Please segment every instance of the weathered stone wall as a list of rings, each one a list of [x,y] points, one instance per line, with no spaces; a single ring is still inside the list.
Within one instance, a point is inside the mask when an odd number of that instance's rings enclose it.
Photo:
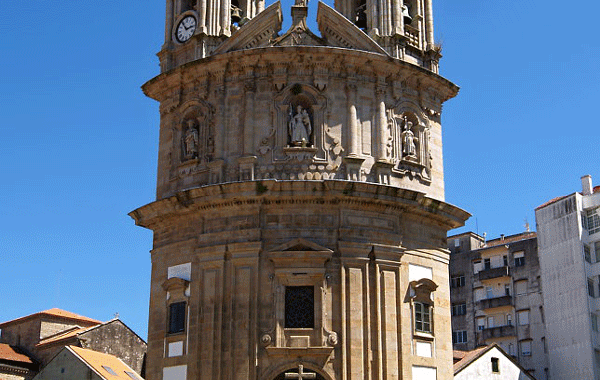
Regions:
[[[194,62],[157,77],[144,86],[146,93],[161,102],[161,120],[157,198],[173,196],[179,190],[208,184],[257,179],[308,180],[333,179],[386,184],[422,192],[438,200],[444,200],[442,137],[440,121],[442,103],[456,94],[458,88],[446,80],[422,68],[378,54],[322,47],[274,47],[219,55]],[[290,122],[298,104],[307,111],[312,128],[305,148],[290,141]],[[407,120],[410,124],[415,148],[411,153],[403,143]],[[195,150],[187,151],[186,139],[191,120],[197,143]]]
[[[456,225],[467,214],[451,206],[430,200],[417,193],[379,185],[333,181],[276,181],[272,180],[204,187],[153,203],[131,213],[138,223],[155,230],[149,329],[148,380],[161,379],[163,367],[187,366],[188,377],[208,379],[235,378],[274,378],[283,371],[296,367],[299,355],[306,368],[319,373],[329,379],[350,378],[389,379],[410,378],[413,365],[440,368],[437,379],[451,379],[451,351],[447,251],[438,247],[445,245],[445,234],[450,225]],[[433,334],[424,336],[414,333],[411,297],[411,266],[430,268],[432,281],[439,287],[433,292]],[[283,326],[282,293],[288,285],[313,285],[315,289],[315,329],[290,331]],[[187,328],[183,334],[168,334],[166,328],[170,299],[185,300],[188,306]],[[167,268],[191,262],[191,278],[185,293],[169,288]],[[415,355],[417,342],[431,348],[429,355]],[[169,354],[170,347],[181,347],[176,355]]]
[[[35,346],[40,340],[40,321],[35,319],[31,319],[22,322],[9,325],[2,328],[2,342],[22,349],[29,354],[35,353]]]
[[[91,330],[80,335],[81,347],[103,353],[114,355],[120,359],[139,374],[142,373],[142,369],[144,358],[146,351],[146,343],[128,328],[120,320],[113,320],[113,321]]]

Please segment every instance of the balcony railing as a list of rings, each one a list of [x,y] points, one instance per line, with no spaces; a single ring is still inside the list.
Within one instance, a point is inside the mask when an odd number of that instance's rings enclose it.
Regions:
[[[513,304],[513,297],[510,295],[504,295],[506,296],[484,299],[477,302],[477,306],[481,309],[489,309],[494,308],[511,305]]]
[[[420,33],[418,28],[415,28],[408,25],[405,25],[405,36],[407,37],[408,45],[420,49]]]
[[[506,277],[510,276],[510,267],[506,266],[502,266],[504,267],[493,268],[480,271],[477,273],[477,277],[479,281],[496,278],[501,277]]]
[[[516,330],[515,326],[511,325],[503,325],[505,326],[500,326],[489,328],[484,329],[479,331],[484,341],[489,339],[505,337],[516,336]]]

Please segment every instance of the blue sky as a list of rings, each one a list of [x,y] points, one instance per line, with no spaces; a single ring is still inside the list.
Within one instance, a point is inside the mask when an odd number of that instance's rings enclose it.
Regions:
[[[49,308],[57,307],[102,320],[111,319],[115,314],[142,336],[146,337],[148,310],[151,232],[136,226],[126,213],[154,199],[159,116],[157,103],[144,97],[139,87],[159,72],[156,54],[164,39],[164,0],[84,2],[71,0],[32,2],[5,0],[0,3],[0,173],[0,298],[0,322]],[[463,230],[486,232],[490,238],[523,231],[526,218],[535,230],[534,208],[552,197],[580,190],[580,175],[591,174],[600,186],[600,135],[597,118],[600,57],[600,40],[596,29],[599,6],[593,1],[578,2],[576,7],[558,0],[532,0],[525,2],[503,2],[483,0],[434,0],[436,37],[444,46],[441,74],[462,87],[458,97],[446,103],[443,115],[446,200],[474,214]],[[289,24],[289,1],[283,3],[286,28]],[[312,19],[317,2],[310,0]]]

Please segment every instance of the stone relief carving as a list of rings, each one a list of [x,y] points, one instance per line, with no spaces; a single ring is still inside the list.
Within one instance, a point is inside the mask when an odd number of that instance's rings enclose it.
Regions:
[[[307,110],[300,105],[296,105],[296,112],[294,113],[292,104],[289,105],[289,115],[288,130],[290,142],[290,146],[308,147],[312,145],[310,137],[312,133],[312,124]]]
[[[192,102],[184,111],[179,127],[174,128],[174,142],[179,141],[180,159],[180,163],[185,164],[196,163],[197,169],[193,169],[192,172],[197,171],[206,164],[214,159],[214,122],[213,118],[214,110],[210,105],[203,103]]]
[[[406,111],[399,113],[392,109],[388,111],[388,125],[391,129],[391,140],[386,147],[390,150],[385,154],[390,154],[391,159],[394,164],[393,171],[402,175],[406,175],[417,178],[422,181],[428,183],[431,181],[431,157],[429,145],[430,132],[425,115],[418,116],[418,113],[411,111]]]
[[[189,119],[187,122],[187,128],[183,137],[184,155],[184,160],[188,160],[192,159],[197,158],[198,154],[198,130],[193,119]]]
[[[417,150],[416,145],[419,139],[415,136],[412,130],[413,128],[413,124],[405,115],[404,122],[404,126],[403,131],[401,135],[402,141],[402,149],[403,159],[408,159],[417,160]]]
[[[317,89],[309,85],[293,84],[283,89],[280,94],[275,97],[272,115],[273,123],[268,135],[262,138],[256,152],[272,163],[293,161],[305,163],[325,163],[328,158],[328,147],[326,147],[325,114],[327,103],[326,98],[320,94]]]

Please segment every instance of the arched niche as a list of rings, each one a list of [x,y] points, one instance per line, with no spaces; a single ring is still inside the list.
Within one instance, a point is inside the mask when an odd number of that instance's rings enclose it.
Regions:
[[[431,183],[430,129],[428,120],[424,115],[423,109],[413,103],[407,102],[399,105],[388,112],[388,119],[391,129],[391,157],[394,164],[393,172],[404,176],[405,175],[416,178],[426,183]]]
[[[175,146],[173,150],[179,152],[178,164],[194,163],[204,165],[210,162],[214,159],[214,112],[213,107],[204,102],[198,101],[190,101],[183,105],[181,115],[174,128],[173,139]]]
[[[272,151],[272,162],[288,161],[292,159],[305,160],[315,162],[327,162],[327,153],[325,149],[325,111],[327,107],[327,99],[313,86],[297,83],[285,87],[274,100],[273,125],[274,135]],[[298,125],[303,121],[309,121],[311,130],[306,132],[308,138],[305,144],[300,144],[293,139],[292,123]],[[294,147],[299,151],[305,148],[302,154],[296,154]]]

